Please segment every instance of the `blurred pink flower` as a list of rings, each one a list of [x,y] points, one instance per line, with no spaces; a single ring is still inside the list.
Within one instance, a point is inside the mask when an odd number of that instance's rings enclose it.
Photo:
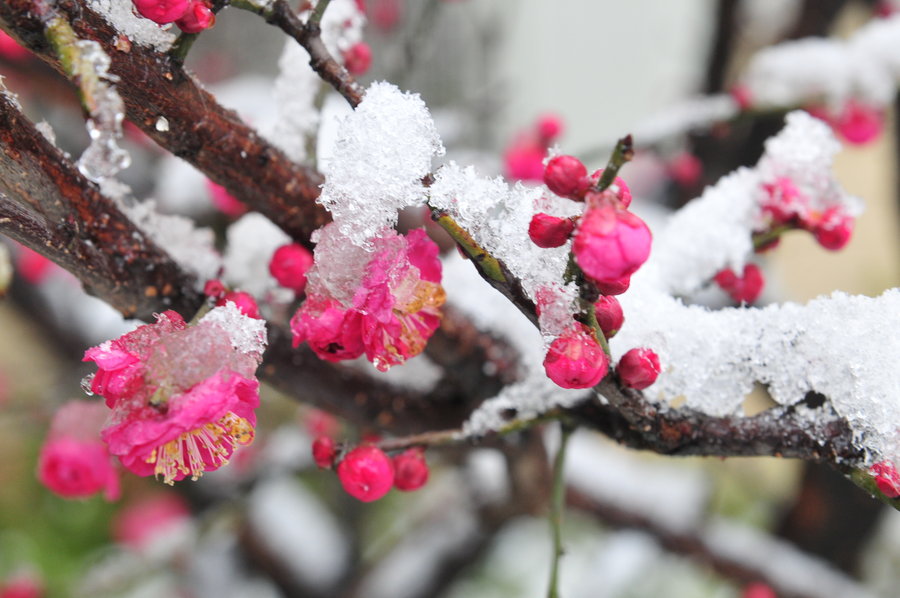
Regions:
[[[112,524],[112,533],[115,541],[135,550],[141,550],[149,544],[156,538],[168,533],[188,520],[190,516],[190,511],[185,501],[176,494],[168,492],[144,498],[137,502],[126,505],[116,515]]]

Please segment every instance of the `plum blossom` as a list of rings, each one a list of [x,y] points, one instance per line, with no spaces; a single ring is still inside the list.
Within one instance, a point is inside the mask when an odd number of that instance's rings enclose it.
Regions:
[[[423,350],[427,341],[439,325],[445,294],[440,284],[441,270],[437,248],[421,228],[402,236],[388,229],[373,240],[374,252],[363,256],[364,266],[349,275],[340,289],[330,285],[332,261],[343,259],[317,247],[315,264],[308,274],[307,299],[291,320],[295,347],[306,341],[321,359],[332,361],[356,358],[363,354],[381,371],[403,363]],[[328,225],[321,233],[333,243],[331,236],[340,234],[334,225]]]

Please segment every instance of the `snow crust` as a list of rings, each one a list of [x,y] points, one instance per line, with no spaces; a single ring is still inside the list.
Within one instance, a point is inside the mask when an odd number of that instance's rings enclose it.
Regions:
[[[234,302],[229,301],[223,306],[215,307],[202,317],[200,321],[216,324],[227,333],[233,348],[242,353],[252,355],[259,358],[264,351],[267,343],[266,329],[264,320],[246,316],[240,311]]]
[[[421,179],[430,172],[432,157],[442,155],[444,150],[427,108],[418,95],[401,93],[395,86],[385,83],[374,83],[367,91],[361,104],[342,123],[331,159],[323,164],[326,181],[318,201],[331,212],[341,231],[352,243],[370,250],[370,239],[383,229],[396,223],[398,210],[408,206],[423,205],[426,195]]]
[[[167,52],[177,37],[170,27],[164,28],[152,21],[135,14],[131,2],[120,0],[87,0],[86,3],[89,8],[99,14],[111,25],[134,43],[152,48],[159,52]]]
[[[900,78],[900,49],[896,42],[900,32],[900,15],[885,19],[877,19],[860,28],[849,40],[810,38],[788,42],[763,49],[754,56],[742,77],[742,83],[748,87],[754,103],[760,106],[798,106],[813,101],[824,101],[833,107],[840,105],[853,96],[879,106],[886,106],[892,101]]]
[[[290,237],[264,216],[258,213],[252,212],[245,215],[230,225],[226,233],[227,245],[224,260],[224,281],[230,285],[247,292],[258,298],[264,298],[269,294],[280,290],[278,283],[269,273],[268,266],[273,254],[278,247],[291,242]]]

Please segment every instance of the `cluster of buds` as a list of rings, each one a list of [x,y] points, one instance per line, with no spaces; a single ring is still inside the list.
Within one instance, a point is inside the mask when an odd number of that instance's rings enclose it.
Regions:
[[[731,269],[727,268],[720,271],[714,276],[714,282],[738,304],[753,304],[760,296],[765,284],[765,280],[759,267],[754,264],[746,264],[740,276]]]
[[[426,484],[429,476],[429,469],[422,449],[416,447],[405,450],[391,457],[378,447],[370,444],[362,444],[340,455],[332,437],[323,435],[316,438],[312,446],[313,458],[318,467],[325,469],[336,469],[339,480],[347,493],[363,502],[372,502],[383,497],[393,488],[406,492],[418,490]]]
[[[535,122],[532,128],[515,136],[513,140],[504,152],[503,159],[506,177],[511,180],[540,182],[544,174],[544,161],[548,153],[549,147],[554,143],[562,133],[563,127],[561,119],[554,115],[544,115]]]
[[[767,222],[767,228],[756,233],[763,236],[771,230],[781,228],[785,229],[792,228],[802,229],[811,232],[822,247],[834,251],[842,249],[849,241],[852,235],[854,219],[839,206],[831,206],[824,210],[813,209],[810,199],[788,177],[780,177],[762,186],[765,195],[762,205],[763,215]],[[773,246],[769,243],[764,249]]]
[[[231,290],[227,287],[218,279],[210,279],[205,283],[204,290],[204,294],[212,300],[217,308],[224,306],[228,303],[233,303],[242,314],[251,318],[262,320],[257,301],[252,295],[246,292]]]
[[[212,27],[215,23],[215,14],[211,9],[211,4],[204,0],[132,0],[135,8],[140,15],[161,25],[175,23],[184,33],[195,34]]]

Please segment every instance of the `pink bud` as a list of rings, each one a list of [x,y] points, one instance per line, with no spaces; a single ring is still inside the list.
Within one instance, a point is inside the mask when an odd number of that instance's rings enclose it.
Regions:
[[[743,111],[748,110],[752,104],[752,95],[748,86],[740,84],[735,86],[731,89],[730,94],[734,100],[738,105],[739,109]]]
[[[377,27],[383,31],[391,31],[400,21],[402,17],[403,6],[401,0],[370,0],[368,11],[368,15],[370,19]]]
[[[646,224],[634,214],[621,209],[605,206],[586,211],[576,231],[573,246],[573,252],[579,266],[588,277],[596,281],[616,281],[632,274],[649,258],[652,236]]]
[[[860,102],[852,98],[845,105],[841,113],[832,121],[832,125],[839,134],[848,142],[855,145],[866,144],[879,136],[884,126],[884,111]]]
[[[575,157],[567,155],[555,157],[548,162],[544,171],[543,179],[548,188],[554,193],[562,197],[576,200],[581,199],[590,185],[590,181],[587,176],[587,170],[583,163]]]
[[[256,300],[248,293],[241,291],[232,291],[227,293],[220,299],[216,302],[216,306],[222,306],[229,302],[234,302],[241,313],[249,317],[259,319],[263,319],[260,314]]]
[[[558,137],[562,133],[563,127],[562,120],[556,115],[550,113],[539,118],[537,125],[538,134],[541,140],[548,144]]]
[[[821,217],[813,226],[813,233],[818,243],[826,249],[834,251],[842,249],[849,241],[852,235],[854,220],[851,216],[847,215],[840,207],[831,207],[824,212]]]
[[[609,359],[594,337],[590,329],[579,323],[575,323],[564,331],[562,335],[555,339],[551,344],[543,363],[547,376],[561,388],[590,388],[599,383],[608,371]]]
[[[135,7],[142,16],[159,24],[165,24],[173,22],[183,17],[187,12],[191,6],[191,0],[132,0]]]
[[[269,264],[269,271],[281,286],[294,290],[296,294],[301,294],[305,289],[307,280],[306,274],[313,263],[313,254],[304,247],[296,243],[292,243],[280,247],[275,251]]]
[[[397,489],[401,491],[414,491],[424,486],[428,479],[429,475],[429,469],[424,457],[423,451],[418,448],[412,448],[392,458],[394,470],[394,484]]]
[[[391,461],[383,451],[371,445],[362,445],[350,451],[337,466],[337,474],[346,492],[361,501],[366,502],[374,501],[386,495],[390,490],[393,484],[394,473]]]
[[[207,179],[206,186],[211,198],[213,205],[226,216],[235,217],[241,216],[248,211],[248,207],[233,196],[223,187]]]
[[[214,26],[216,17],[210,8],[201,0],[193,0],[190,7],[184,15],[176,21],[176,25],[183,31],[190,34],[195,34]]]
[[[703,171],[703,167],[702,163],[697,156],[689,152],[681,152],[670,161],[667,167],[670,176],[675,183],[682,187],[689,188],[694,187],[700,181]]]
[[[534,181],[541,181],[544,174],[544,168],[543,161],[546,154],[546,149],[532,140],[517,139],[505,150],[503,158],[506,177],[511,180]]]
[[[129,504],[117,513],[113,521],[112,532],[116,542],[137,551],[144,550],[156,542],[159,538],[171,533],[187,523],[190,517],[190,509],[185,500],[178,494],[167,492],[140,499],[139,501]]]
[[[371,65],[372,59],[372,54],[370,46],[364,42],[358,42],[343,52],[343,56],[346,69],[353,75],[359,76],[367,72]]]
[[[19,245],[15,260],[18,273],[25,281],[31,284],[39,284],[46,280],[52,271],[54,266],[53,262],[43,255],[23,245]]]
[[[314,461],[318,467],[324,469],[332,467],[336,452],[334,440],[328,436],[319,436],[313,441],[312,448],[312,453]]]
[[[42,580],[31,573],[18,573],[0,584],[0,598],[42,598],[45,594]]]
[[[883,461],[873,465],[869,471],[875,478],[876,484],[881,492],[888,498],[895,498],[900,497],[900,476],[893,464],[887,461]]]
[[[601,295],[594,304],[596,317],[602,331],[607,338],[612,338],[624,323],[624,316],[622,308],[617,299],[613,296]]]
[[[809,209],[807,197],[799,190],[791,179],[786,177],[780,177],[771,183],[766,183],[762,187],[766,194],[762,204],[762,211],[770,216],[774,224],[795,224],[802,221],[807,217]]]
[[[533,216],[529,226],[528,233],[530,238],[538,247],[545,248],[553,248],[562,246],[569,238],[575,227],[575,223],[572,219],[555,217],[544,213],[538,213]]]
[[[741,595],[741,598],[777,598],[776,593],[767,585],[761,582],[756,582],[745,587]]]
[[[305,425],[308,433],[314,437],[325,436],[335,437],[339,435],[341,431],[341,423],[336,417],[327,412],[317,409],[312,409],[308,414],[305,420]]]
[[[619,361],[616,370],[623,385],[639,390],[643,390],[655,382],[660,372],[660,362],[656,353],[650,349],[644,348],[634,348],[625,353]]]
[[[29,51],[21,45],[5,32],[0,29],[0,56],[12,61],[19,61],[28,57]]]
[[[724,269],[715,275],[714,280],[735,302],[751,304],[757,300],[763,289],[765,282],[761,270],[754,264],[745,264],[742,276],[738,277],[732,269]]]
[[[630,286],[630,275],[616,280],[608,281],[594,281],[594,283],[600,293],[607,296],[620,295],[627,291]]]
[[[222,282],[218,279],[210,279],[205,283],[203,292],[206,296],[217,300],[223,298],[227,292],[226,288]]]
[[[585,200],[591,207],[599,207],[603,204],[608,202],[609,200],[606,194],[609,193],[620,203],[619,207],[626,209],[629,207],[632,201],[632,194],[628,185],[621,177],[615,177],[614,181],[609,187],[599,194],[594,194],[589,192]],[[590,176],[592,184],[596,185],[599,181],[605,169],[599,169]]]

